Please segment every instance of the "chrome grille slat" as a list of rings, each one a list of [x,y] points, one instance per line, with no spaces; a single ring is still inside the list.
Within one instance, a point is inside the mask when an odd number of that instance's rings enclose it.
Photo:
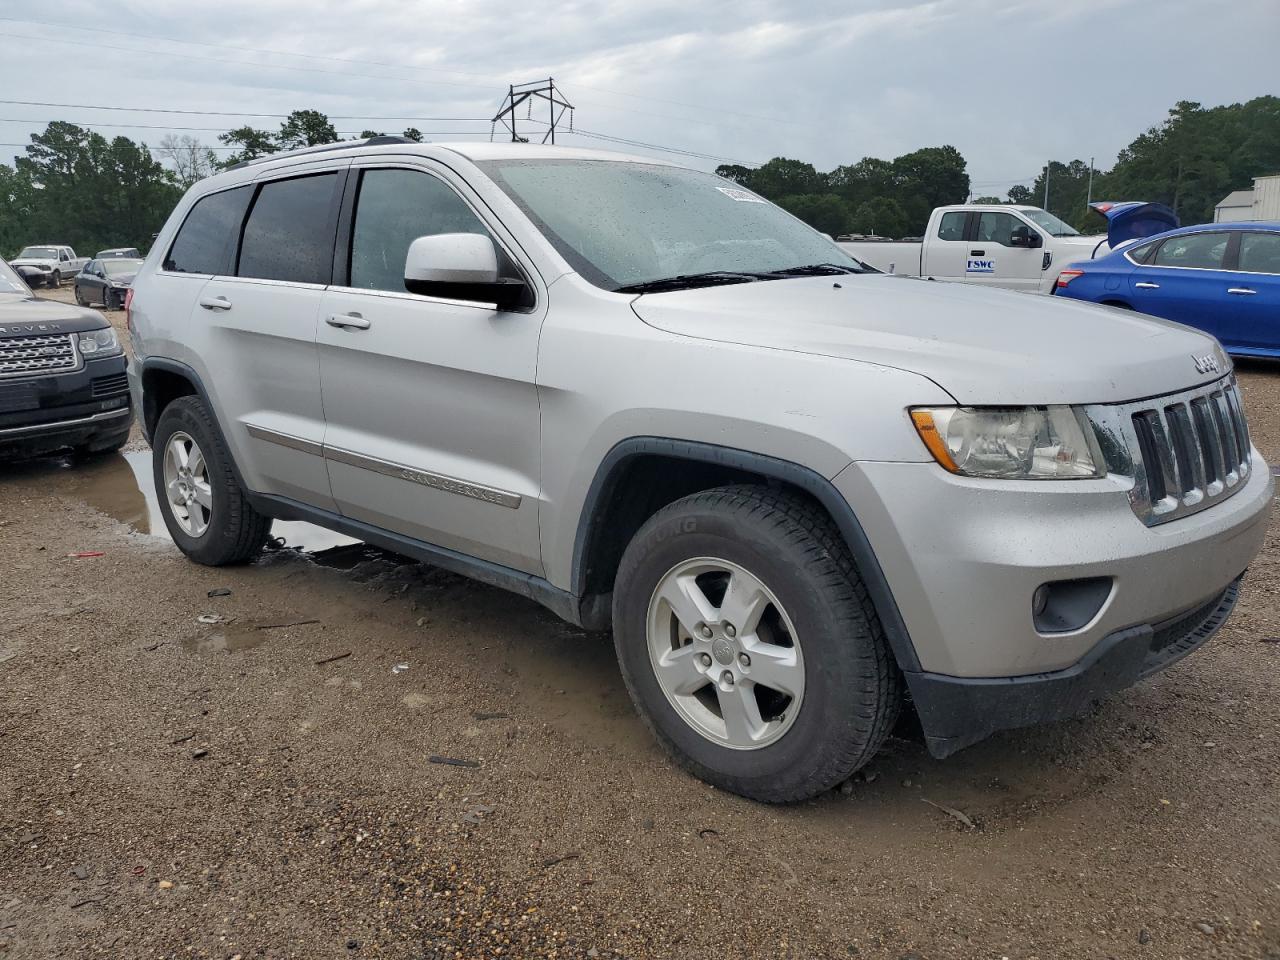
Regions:
[[[0,378],[35,375],[45,373],[64,373],[79,369],[81,360],[72,335],[59,334],[0,338]]]
[[[1228,377],[1192,390],[1127,404],[1091,406],[1087,410],[1101,444],[1108,452],[1108,471],[1134,480],[1129,496],[1133,511],[1149,527],[1193,514],[1223,500],[1243,488],[1251,470],[1251,451],[1243,407],[1234,378]]]

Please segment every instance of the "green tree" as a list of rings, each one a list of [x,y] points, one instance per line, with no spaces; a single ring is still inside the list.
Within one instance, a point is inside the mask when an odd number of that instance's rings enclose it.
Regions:
[[[889,237],[901,237],[911,233],[908,215],[899,202],[891,197],[877,197],[868,200],[858,206],[854,212],[851,223],[851,230],[856,233]]]
[[[238,152],[232,153],[222,161],[224,167],[262,157],[277,152],[278,148],[275,138],[270,132],[244,126],[219,135],[218,140],[225,145],[239,148]]]
[[[326,115],[317,110],[294,110],[282,124],[276,139],[280,149],[286,150],[337,142],[339,138],[335,129]]]
[[[849,213],[842,199],[834,194],[800,194],[778,198],[779,205],[820,232],[835,236],[848,231]]]
[[[995,196],[984,196],[974,199],[972,202],[976,204],[989,204],[991,205],[1002,204],[1006,202]]]
[[[25,156],[18,158],[13,169],[0,166],[0,206],[6,226],[0,237],[8,247],[33,242],[65,242],[84,253],[108,246],[136,246],[146,249],[183,192],[173,177],[151,154],[146,146],[120,136],[110,140],[67,122],[54,121],[40,134],[33,134]]]
[[[422,142],[424,138],[423,133],[415,127],[409,127],[403,131],[403,136],[408,139],[417,142]]]
[[[733,164],[719,166],[715,168],[716,175],[744,186],[749,186],[755,170],[749,167]]]
[[[384,133],[372,130],[364,130],[359,134],[359,139],[366,139],[385,135]]]

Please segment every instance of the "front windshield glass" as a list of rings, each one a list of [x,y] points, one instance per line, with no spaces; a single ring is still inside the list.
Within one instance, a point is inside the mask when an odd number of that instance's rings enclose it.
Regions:
[[[136,273],[142,261],[135,259],[108,259],[101,261],[101,265],[108,276],[128,275]]]
[[[1018,211],[1053,236],[1058,237],[1079,236],[1078,231],[1054,215],[1042,209],[1025,209]]]
[[[619,161],[552,159],[483,161],[479,165],[526,214],[575,269],[593,284],[612,290],[693,274],[763,274],[821,264],[834,264],[839,270],[860,271],[863,267],[827,237],[754,194],[714,175],[672,166]]]
[[[27,247],[19,254],[19,258],[50,259],[58,259],[58,252],[55,248],[49,247]]]
[[[4,261],[0,259],[0,294],[8,294],[17,293],[28,297],[33,296],[25,283],[16,272]]]

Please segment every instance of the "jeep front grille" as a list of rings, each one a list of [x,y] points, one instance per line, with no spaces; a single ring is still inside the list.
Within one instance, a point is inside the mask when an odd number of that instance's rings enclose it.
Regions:
[[[75,345],[75,339],[72,335],[59,334],[22,337],[0,338],[0,377],[10,377],[75,371],[80,365],[80,357]]]
[[[1243,488],[1251,470],[1250,440],[1239,393],[1233,377],[1188,391],[1124,405],[1088,408],[1111,472],[1133,477],[1130,501],[1136,515],[1149,526],[1188,516],[1216,504]]]

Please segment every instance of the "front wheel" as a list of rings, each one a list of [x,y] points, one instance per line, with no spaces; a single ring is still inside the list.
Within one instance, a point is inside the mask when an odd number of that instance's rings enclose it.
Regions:
[[[77,305],[84,307],[88,306],[88,302],[81,292],[79,285],[77,284],[74,288],[74,294]]]
[[[50,288],[56,289],[61,287],[62,279],[60,272],[55,270],[48,281]]]
[[[614,635],[621,669],[634,703],[656,736],[685,768],[718,787],[758,800],[786,803],[809,798],[842,782],[874,755],[893,726],[902,700],[901,679],[888,650],[880,623],[847,548],[827,516],[812,502],[760,486],[732,486],[695,494],[664,508],[645,523],[624,552],[614,591]]]
[[[273,521],[254,510],[234,476],[230,455],[209,411],[197,397],[187,396],[174,401],[161,413],[153,439],[153,478],[167,528],[176,544],[192,560],[212,567],[245,562],[257,556],[266,542]]]

